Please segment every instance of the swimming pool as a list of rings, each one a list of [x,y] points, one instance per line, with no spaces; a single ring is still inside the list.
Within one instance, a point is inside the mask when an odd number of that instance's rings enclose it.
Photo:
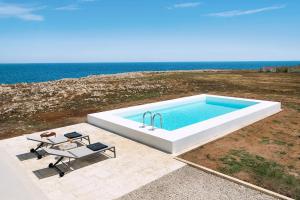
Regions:
[[[170,153],[175,153],[183,151],[194,146],[201,145],[216,139],[264,118],[281,111],[281,104],[277,102],[255,100],[203,94],[194,96],[131,107],[104,112],[91,114],[88,115],[88,122],[95,125],[132,139],[157,148]]]
[[[180,105],[174,105],[174,106],[151,110],[153,114],[157,113],[161,114],[162,118],[162,127],[160,127],[160,120],[155,120],[153,125],[157,128],[161,128],[166,130],[171,131],[193,124],[200,122],[228,113],[253,105],[257,104],[257,102],[243,101],[217,101],[213,98],[207,98],[200,101],[197,101]],[[135,114],[127,116],[127,115],[121,117],[138,122],[143,124],[143,116],[144,112],[139,112]],[[150,117],[145,116],[145,124],[151,126],[151,122]]]

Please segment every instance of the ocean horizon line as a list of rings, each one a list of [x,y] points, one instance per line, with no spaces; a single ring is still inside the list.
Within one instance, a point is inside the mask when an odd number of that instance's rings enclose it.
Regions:
[[[86,62],[78,61],[79,62],[73,61],[69,61],[65,62],[61,61],[55,62],[0,62],[0,65],[21,64],[87,64],[98,64],[105,63],[103,64],[109,63],[107,64],[114,63],[112,64],[123,63],[202,63],[213,62],[217,63],[236,62],[300,62],[300,58],[299,60],[295,59],[297,60],[219,60],[213,61],[213,60],[193,61],[84,61]]]
[[[167,71],[190,70],[257,70],[263,67],[295,66],[300,65],[300,61],[222,61],[182,62],[123,62],[105,63],[101,62],[93,63],[26,63],[4,64],[0,64],[0,84],[30,83],[35,82],[41,82],[57,80],[68,78],[77,78],[86,77],[92,75],[98,75],[113,74],[135,72]]]

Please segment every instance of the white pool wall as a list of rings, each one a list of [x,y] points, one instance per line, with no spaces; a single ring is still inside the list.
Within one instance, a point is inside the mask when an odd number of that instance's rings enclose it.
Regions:
[[[281,111],[281,104],[278,102],[265,101],[228,97],[203,94],[194,96],[153,103],[108,111],[99,113],[89,114],[87,118],[88,123],[98,126],[123,136],[148,145],[169,153],[176,153],[181,152],[191,147],[205,144],[262,119]],[[168,107],[192,102],[205,100],[207,98],[221,99],[223,101],[246,101],[257,102],[257,104],[235,111],[201,122],[178,129],[172,131],[168,131],[163,129],[156,129],[153,131],[149,131],[150,127],[144,128],[140,128],[142,124],[140,123],[123,118],[122,116],[126,116],[140,112]]]
[[[112,117],[106,117],[100,116],[96,114],[89,114],[87,118],[88,123],[104,129],[133,140],[161,150],[166,152],[170,152],[170,150],[174,148],[173,147],[172,141],[163,138],[158,136],[158,132],[161,133],[160,129],[155,135],[152,133],[156,131],[150,131],[146,129],[142,131],[141,132],[140,128],[136,127],[129,122],[127,122],[127,126],[125,126],[118,124],[117,120]],[[114,119],[114,122],[110,121]],[[123,124],[124,122],[125,121],[120,122]]]

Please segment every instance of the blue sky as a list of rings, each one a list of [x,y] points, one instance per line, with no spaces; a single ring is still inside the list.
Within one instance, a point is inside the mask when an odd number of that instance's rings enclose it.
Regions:
[[[296,0],[202,0],[198,1],[182,0],[53,0],[0,0],[0,63],[19,62],[96,62],[149,61],[211,61],[254,60],[300,60],[300,1]]]

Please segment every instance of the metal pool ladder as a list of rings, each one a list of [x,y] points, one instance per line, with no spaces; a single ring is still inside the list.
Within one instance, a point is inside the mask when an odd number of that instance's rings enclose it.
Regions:
[[[163,126],[163,124],[162,115],[159,113],[155,113],[152,117],[151,122],[152,128],[149,130],[153,130],[151,131],[155,130],[154,124],[155,120],[155,117],[158,116],[160,117],[160,128],[164,127]]]
[[[145,121],[145,117],[146,119],[147,114],[150,114],[151,125],[151,127],[153,122],[152,119],[153,121],[153,116],[151,111],[146,111],[143,115],[143,124],[141,128],[145,128],[146,126]]]

